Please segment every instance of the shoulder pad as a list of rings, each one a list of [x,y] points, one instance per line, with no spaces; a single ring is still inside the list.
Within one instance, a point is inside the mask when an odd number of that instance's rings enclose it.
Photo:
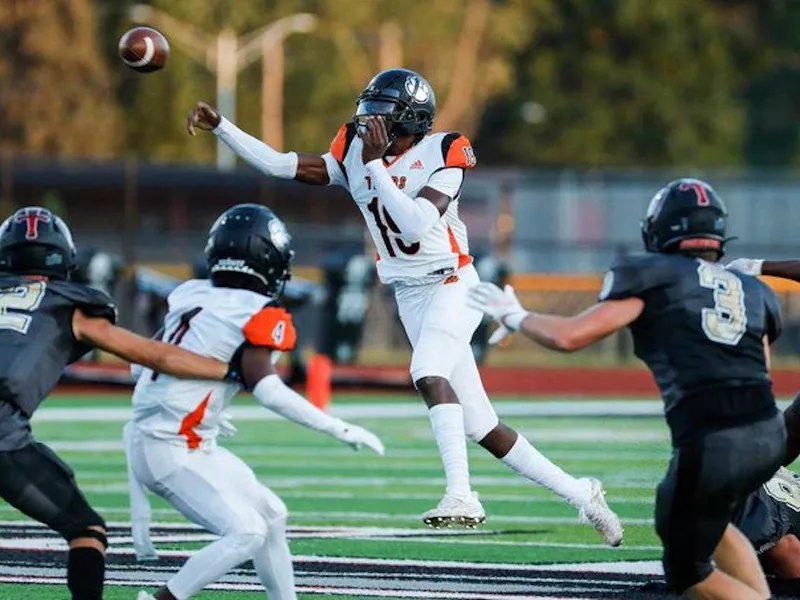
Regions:
[[[54,281],[47,283],[47,288],[54,293],[75,303],[88,317],[104,318],[115,324],[117,319],[117,309],[111,298],[103,291],[81,284],[69,282]]]
[[[272,350],[284,352],[293,350],[296,344],[297,336],[291,316],[285,309],[271,306],[267,306],[254,315],[244,326],[243,333],[246,341],[255,346],[268,348]]]
[[[330,146],[330,152],[334,159],[340,163],[342,163],[356,134],[356,129],[352,122],[349,122],[341,126]]]
[[[649,290],[661,286],[670,281],[674,271],[671,257],[665,255],[648,253],[619,257],[614,261],[604,277],[601,291],[598,298],[601,302],[607,300],[620,300],[632,297],[639,297]]]
[[[456,132],[452,132],[445,135],[442,139],[442,155],[445,167],[453,167],[465,169],[471,169],[475,167],[478,162],[470,142],[466,137]]]

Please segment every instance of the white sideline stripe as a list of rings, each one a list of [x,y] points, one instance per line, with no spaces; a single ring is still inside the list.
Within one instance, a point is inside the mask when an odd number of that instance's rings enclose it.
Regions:
[[[550,417],[565,416],[569,417],[590,416],[661,416],[663,413],[662,402],[653,400],[635,401],[564,401],[555,402],[533,402],[505,401],[496,403],[495,407],[499,415],[505,417]],[[386,419],[403,418],[426,418],[427,412],[423,403],[406,401],[377,403],[373,402],[337,404],[334,400],[331,413],[339,418],[382,418]],[[33,418],[33,422],[58,422],[93,421],[122,422],[131,419],[132,410],[130,406],[120,407],[96,407],[88,406],[55,408],[57,407],[42,407]],[[257,406],[231,406],[229,411],[234,419],[246,419],[250,421],[264,421],[282,419],[277,415]]]
[[[395,541],[431,543],[451,543],[457,538],[459,544],[523,546],[533,547],[623,551],[661,551],[661,546],[624,546],[613,549],[603,544],[562,543],[554,542],[520,542],[492,539],[491,536],[502,532],[491,530],[475,530],[471,531],[453,530],[433,530],[422,528],[341,527],[322,526],[318,527],[304,526],[292,526],[289,530],[289,539],[307,539],[312,537],[318,539],[355,539],[363,541]],[[168,523],[160,522],[153,525],[152,541],[161,543],[210,542],[219,539],[216,535],[210,534],[195,525],[184,523]],[[65,541],[59,538],[44,538],[30,537],[24,538],[11,537],[0,539],[0,549],[66,549],[67,545]],[[132,536],[112,534],[109,537],[111,547],[125,553],[130,551],[126,547],[133,543]],[[39,531],[46,531],[44,527],[34,522],[8,521],[0,521],[0,527],[26,527]],[[113,527],[130,528],[130,523],[126,521],[109,523]],[[171,529],[174,533],[159,533],[159,527]],[[411,538],[398,539],[398,536],[415,536]],[[469,540],[476,537],[480,540]]]
[[[417,514],[394,514],[359,512],[345,512],[341,511],[321,512],[291,511],[291,516],[295,518],[320,520],[334,518],[346,521],[353,520],[376,521],[406,521],[417,522],[421,516]],[[490,515],[488,520],[495,523],[554,525],[577,525],[577,517],[542,517],[520,516],[496,516]],[[113,514],[114,515],[129,516],[130,512],[128,508],[95,506],[95,510],[105,515]],[[629,526],[652,526],[655,521],[651,518],[622,518],[624,525]],[[176,510],[168,508],[152,508],[152,514],[157,515],[175,516]],[[0,506],[0,513],[20,514],[16,509],[6,506]],[[19,524],[26,521],[18,521]]]
[[[407,493],[382,493],[378,492],[326,491],[307,490],[301,491],[286,491],[282,490],[279,495],[283,498],[298,498],[307,499],[311,497],[318,499],[330,499],[347,500],[351,499],[368,500],[429,500],[438,502],[441,498],[441,494]],[[486,498],[491,502],[520,502],[544,504],[564,504],[563,500],[554,495],[547,497],[539,497],[527,495],[486,494]],[[81,485],[81,489],[86,492],[91,492],[99,495],[127,493],[129,488],[127,482],[122,480],[117,480],[110,483]],[[651,505],[654,501],[654,497],[624,497],[615,495],[608,499],[613,504]],[[274,491],[281,488],[271,483],[270,488]]]

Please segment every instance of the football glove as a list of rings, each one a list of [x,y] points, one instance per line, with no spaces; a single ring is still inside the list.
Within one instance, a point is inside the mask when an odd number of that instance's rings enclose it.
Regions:
[[[496,344],[508,335],[508,333],[502,333],[503,328],[509,332],[516,332],[528,313],[521,305],[511,285],[506,285],[503,290],[491,283],[483,282],[470,289],[468,293],[468,305],[485,313],[503,326],[490,337],[490,343]]]
[[[726,269],[735,271],[747,275],[756,276],[760,276],[762,272],[763,259],[758,259],[740,258],[732,261],[726,265]]]
[[[360,450],[361,446],[365,446],[381,456],[385,455],[385,449],[383,444],[379,438],[371,432],[359,426],[342,421],[340,421],[340,425],[331,435],[336,439],[341,442],[351,446],[354,450]]]

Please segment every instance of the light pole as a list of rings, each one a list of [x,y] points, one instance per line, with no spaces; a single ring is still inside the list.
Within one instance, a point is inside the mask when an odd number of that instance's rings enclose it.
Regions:
[[[236,81],[238,73],[261,56],[266,57],[273,50],[282,57],[283,51],[282,45],[285,38],[294,33],[309,33],[316,25],[316,17],[308,13],[298,13],[277,20],[255,31],[237,38],[235,32],[229,28],[222,29],[216,36],[207,34],[149,5],[138,4],[131,7],[130,16],[134,22],[150,24],[160,28],[179,47],[183,47],[189,54],[205,64],[217,78],[217,109],[231,120],[235,120],[236,100]],[[223,142],[217,141],[217,165],[220,170],[232,170],[235,166],[235,155]],[[282,102],[282,68],[280,82],[273,77],[269,82],[280,89]],[[271,90],[272,100],[276,101],[278,90]],[[274,121],[276,112],[273,108],[270,112]]]

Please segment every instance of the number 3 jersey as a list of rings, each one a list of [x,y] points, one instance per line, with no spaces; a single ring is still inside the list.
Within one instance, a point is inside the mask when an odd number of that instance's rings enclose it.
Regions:
[[[296,334],[290,315],[283,308],[275,307],[273,299],[249,290],[215,287],[207,280],[191,280],[182,284],[170,294],[162,341],[177,345],[187,350],[225,362],[230,362],[238,350],[245,344],[262,347],[279,352],[292,350],[296,342]],[[143,368],[133,394],[133,413],[138,429],[146,434],[193,450],[215,444],[222,412],[241,387],[236,383],[179,379]]]
[[[383,162],[397,187],[411,198],[416,198],[421,189],[428,186],[452,198],[448,208],[436,224],[418,242],[408,243],[402,239],[401,232],[381,202],[362,160],[363,142],[357,135],[353,123],[348,123],[341,127],[330,148],[330,152],[324,155],[331,184],[341,185],[348,190],[364,217],[378,254],[377,270],[382,283],[420,283],[449,275],[470,262],[466,228],[458,215],[460,193],[465,170],[474,168],[476,159],[469,141],[459,133],[436,133],[425,137],[402,154]]]
[[[637,297],[645,302],[643,314],[629,326],[633,335],[635,353],[651,369],[665,401],[668,420],[671,412],[688,395],[698,390],[769,385],[770,380],[765,361],[763,341],[765,335],[771,342],[779,336],[781,327],[780,304],[774,292],[757,278],[728,271],[721,265],[676,254],[653,254],[623,257],[606,273],[599,301]],[[690,398],[692,402],[702,402],[702,398]]]

